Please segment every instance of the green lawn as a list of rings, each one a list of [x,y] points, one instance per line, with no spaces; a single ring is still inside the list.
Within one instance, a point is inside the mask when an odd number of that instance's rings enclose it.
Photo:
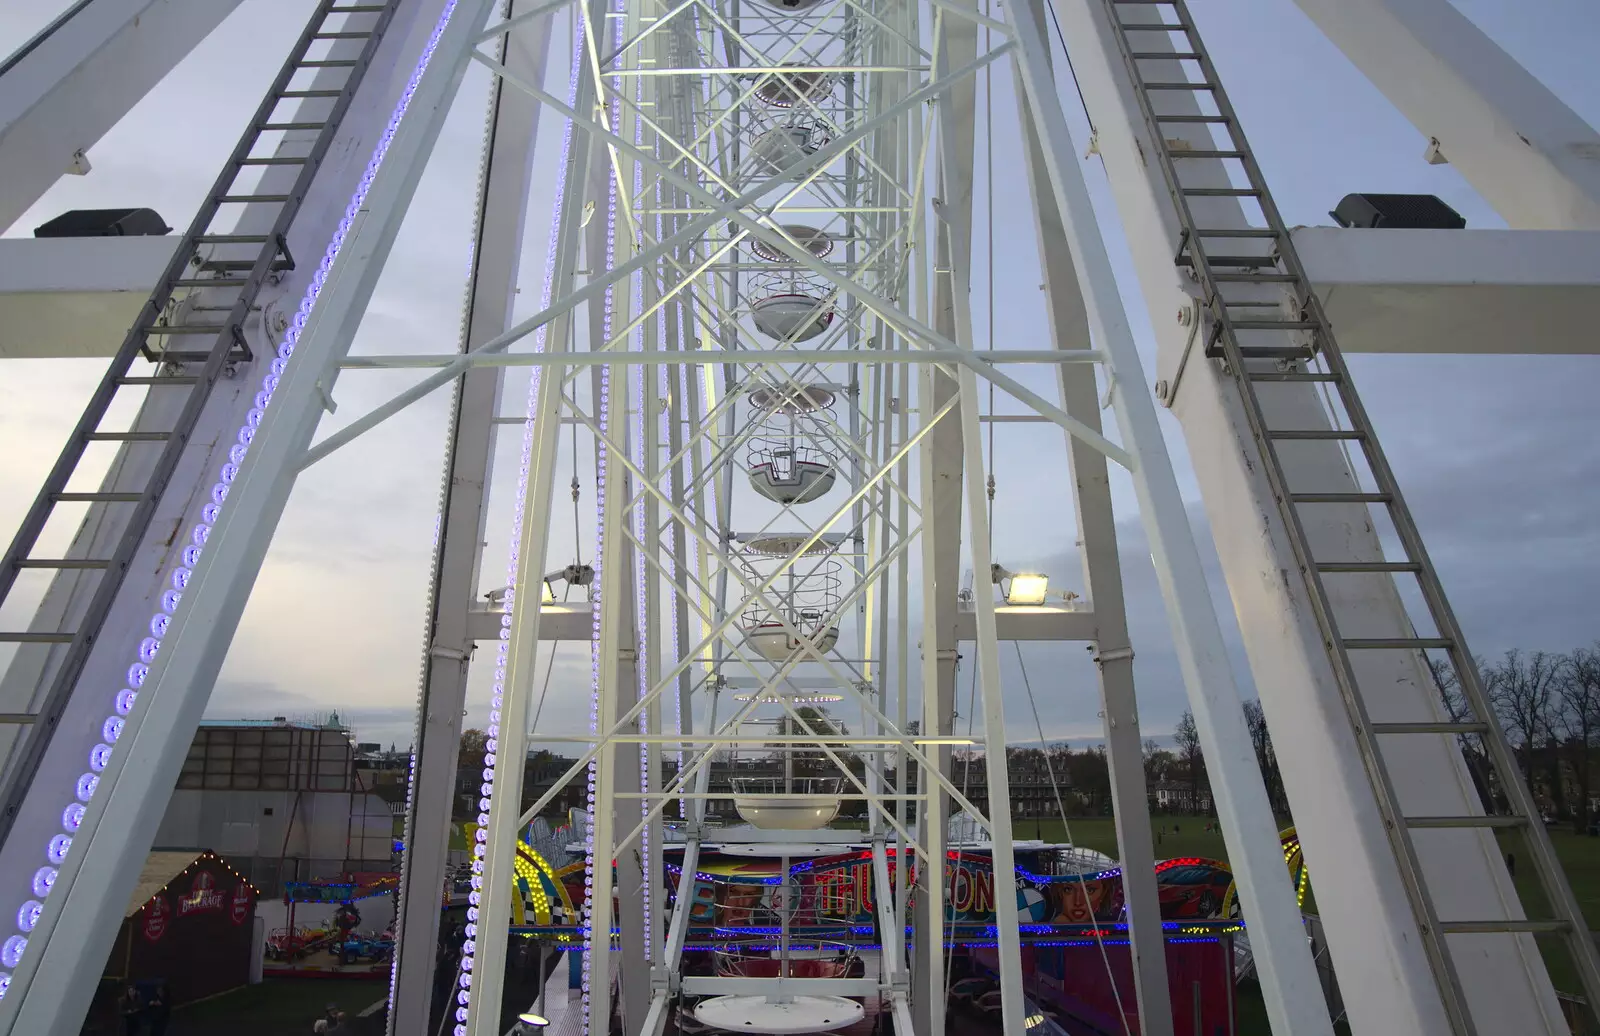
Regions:
[[[311,1031],[313,1023],[329,1003],[336,1004],[354,1022],[358,1014],[374,1002],[388,997],[387,981],[330,979],[311,979],[273,979],[174,1010],[168,1032],[170,1036],[297,1036]]]
[[[1600,931],[1600,838],[1579,835],[1566,828],[1551,829],[1550,839],[1590,929]],[[1158,838],[1156,857],[1199,856],[1227,861],[1227,851],[1221,834],[1213,822],[1201,817],[1166,816],[1152,818],[1152,831]],[[1061,820],[1018,820],[1013,823],[1016,837],[1067,841],[1117,857],[1115,830],[1112,819],[1098,817]],[[1502,849],[1516,856],[1515,883],[1530,916],[1549,916],[1544,900],[1538,891],[1530,856],[1517,833],[1501,833]],[[1576,992],[1580,989],[1566,947],[1553,937],[1538,937],[1556,989],[1563,992]],[[1248,984],[1239,994],[1240,1036],[1269,1033],[1258,990]],[[1306,904],[1307,912],[1315,912],[1315,872]]]

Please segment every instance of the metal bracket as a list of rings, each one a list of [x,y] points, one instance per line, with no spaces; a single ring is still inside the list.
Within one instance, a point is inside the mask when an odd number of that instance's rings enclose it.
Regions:
[[[450,647],[435,642],[430,646],[429,653],[430,657],[447,659],[464,662],[470,658],[468,651]]]
[[[1095,653],[1092,660],[1098,665],[1102,666],[1106,663],[1124,660],[1131,660],[1134,656],[1134,651],[1130,647]]]
[[[1163,406],[1170,409],[1173,404],[1193,348],[1199,337],[1199,331],[1204,322],[1205,307],[1201,299],[1191,296],[1189,308],[1178,310],[1178,324],[1188,327],[1188,335],[1176,369],[1170,382],[1164,380],[1158,381],[1155,387],[1155,394]]]

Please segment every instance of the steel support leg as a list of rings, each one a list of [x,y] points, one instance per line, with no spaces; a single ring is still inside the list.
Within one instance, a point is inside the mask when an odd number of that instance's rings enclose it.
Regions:
[[[1096,341],[1111,359],[1111,399],[1119,428],[1138,459],[1132,475],[1191,703],[1212,775],[1212,787],[1251,932],[1269,1011],[1275,1031],[1311,1034],[1332,1032],[1260,772],[1248,739],[1240,700],[1193,536],[1144,380],[1141,362],[1122,308],[1115,279],[1049,69],[1043,29],[1027,3],[1006,9],[1019,47],[1015,66],[1018,90],[1027,100]]]
[[[499,410],[503,370],[473,366],[457,383],[444,484],[412,768],[410,804],[405,830],[388,1030],[391,1036],[429,1036],[437,945],[469,662],[474,646],[467,622],[477,593],[478,559],[484,531],[495,417]],[[496,78],[491,85],[488,148],[478,195],[476,251],[467,300],[465,352],[505,331],[514,302],[541,104]],[[550,15],[520,24],[502,44],[505,63],[542,82],[549,48]],[[536,5],[530,0],[512,0],[512,16]]]
[[[185,754],[293,483],[293,464],[309,443],[323,410],[322,386],[347,350],[465,70],[470,40],[484,25],[493,0],[462,0],[444,27],[365,196],[364,219],[353,222],[296,343],[293,360],[287,364],[186,587],[160,653],[143,684],[140,701],[107,768],[30,941],[36,940],[11,980],[10,996],[0,1002],[0,1031],[30,1036],[73,1036],[80,1030],[87,1004],[81,993],[82,976],[100,971]]]

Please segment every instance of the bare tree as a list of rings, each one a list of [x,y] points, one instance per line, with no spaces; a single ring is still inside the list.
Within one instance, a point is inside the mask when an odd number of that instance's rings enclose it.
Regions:
[[[1575,812],[1576,830],[1581,833],[1587,831],[1590,822],[1591,754],[1600,738],[1600,642],[1593,648],[1579,648],[1562,660],[1557,680],[1557,693],[1563,704],[1561,719],[1563,726],[1562,734],[1570,751],[1578,792]]]
[[[1143,767],[1147,784],[1152,785],[1165,779],[1174,761],[1173,754],[1151,739],[1146,739],[1142,745],[1142,755]]]
[[[1509,649],[1501,660],[1484,671],[1486,688],[1507,735],[1520,750],[1524,773],[1531,787],[1535,784],[1535,768],[1542,746],[1553,755],[1554,723],[1559,702],[1555,692],[1555,683],[1561,657],[1540,651],[1525,655],[1518,649]],[[1558,762],[1551,760],[1550,796],[1559,812],[1562,793]]]
[[[1190,795],[1189,799],[1192,812],[1199,812],[1201,779],[1204,763],[1200,740],[1194,718],[1191,711],[1185,709],[1175,729],[1174,738],[1178,748],[1179,757],[1186,765]]]
[[[1426,656],[1432,677],[1446,716],[1450,722],[1461,723],[1478,720],[1463,689],[1454,666],[1446,659]],[[1492,769],[1480,734],[1459,734],[1456,739],[1485,812],[1490,813],[1496,812],[1495,801],[1489,776]],[[1490,679],[1490,669],[1481,658],[1475,664],[1487,683]]]
[[[1269,803],[1276,814],[1287,814],[1287,803],[1280,770],[1277,763],[1263,707],[1259,700],[1247,700],[1243,704],[1247,728],[1269,798]]]

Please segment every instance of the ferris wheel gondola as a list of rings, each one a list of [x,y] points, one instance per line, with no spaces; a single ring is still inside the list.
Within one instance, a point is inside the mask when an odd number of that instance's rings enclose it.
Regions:
[[[749,392],[749,404],[756,412],[758,425],[748,453],[748,473],[752,486],[765,497],[786,505],[805,503],[819,499],[831,490],[837,479],[837,459],[827,433],[834,396],[829,390],[817,386],[782,389],[762,387]]]

